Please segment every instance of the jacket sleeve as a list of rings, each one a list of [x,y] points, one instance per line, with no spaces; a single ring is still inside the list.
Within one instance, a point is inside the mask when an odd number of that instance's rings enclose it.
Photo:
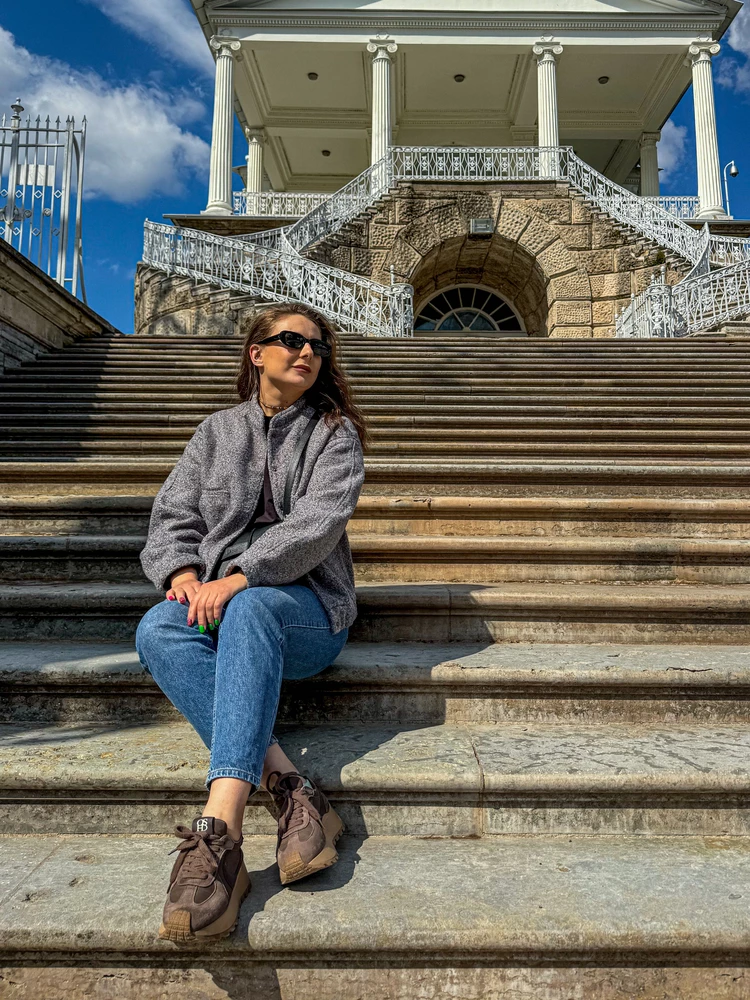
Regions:
[[[197,429],[154,499],[146,544],[140,555],[141,565],[146,576],[158,589],[169,590],[171,575],[181,567],[193,565],[200,577],[205,570],[205,564],[198,556],[198,548],[207,531],[207,527],[198,509],[198,502],[201,491],[201,476],[202,458],[205,448],[205,420]]]
[[[356,434],[340,428],[333,435],[317,459],[305,494],[295,502],[289,515],[267,531],[229,566],[225,576],[240,570],[246,576],[249,586],[271,586],[291,583],[312,570],[324,560],[337,545],[356,506],[364,479],[364,462],[360,442]]]

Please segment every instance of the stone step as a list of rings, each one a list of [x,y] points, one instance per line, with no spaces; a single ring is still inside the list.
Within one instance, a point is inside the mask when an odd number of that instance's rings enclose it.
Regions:
[[[443,839],[344,836],[339,846],[340,862],[292,890],[282,891],[275,865],[275,837],[248,837],[242,846],[252,885],[235,933],[226,941],[176,947],[157,938],[176,838],[146,835],[140,826],[125,836],[1,837],[3,869],[12,875],[4,886],[0,916],[3,966],[15,987],[48,1000],[109,994],[127,1000],[156,995],[168,1000],[194,995],[216,1000],[222,996],[331,1000],[414,1000],[415,980],[426,997],[583,996],[590,1000],[667,996],[672,1000],[745,1000],[749,914],[746,837],[522,837]]]
[[[750,443],[750,420],[730,421],[715,419],[700,426],[683,427],[676,423],[656,419],[644,427],[645,421],[613,419],[547,418],[544,422],[533,418],[521,420],[491,418],[479,421],[474,417],[391,418],[374,416],[369,419],[373,443],[389,444],[393,442],[413,443],[458,444],[465,446],[467,439],[476,444],[558,442],[629,442],[678,443],[689,442],[719,444],[730,442]],[[31,441],[63,439],[111,441],[136,436],[162,442],[188,442],[197,422],[193,416],[138,414],[73,416],[60,414],[52,422],[48,416],[14,418],[13,414],[0,412],[0,441],[11,443],[20,438]]]
[[[499,835],[545,835],[610,834],[732,836],[750,835],[750,728],[746,726],[664,726],[611,723],[604,725],[524,724],[411,726],[350,724],[279,727],[277,734],[290,759],[325,790],[350,833],[363,836],[488,837]],[[95,829],[99,834],[125,834],[137,827],[159,835],[172,832],[175,811],[198,814],[204,800],[209,753],[187,722],[157,724],[48,726],[1,725],[0,744],[4,765],[0,783],[0,820],[16,834],[83,834]],[[244,824],[245,835],[274,834],[275,826],[265,793],[252,798]]]
[[[677,465],[639,455],[638,461],[616,460],[594,462],[569,459],[563,462],[536,457],[533,462],[488,460],[436,461],[432,460],[394,461],[366,457],[365,492],[401,494],[415,489],[421,495],[448,495],[478,493],[483,496],[513,496],[546,492],[550,495],[604,497],[616,495],[683,498],[687,489],[690,497],[731,497],[750,496],[750,470],[745,462],[682,461]],[[140,492],[154,496],[174,466],[174,459],[70,457],[32,461],[18,461],[0,456],[3,495],[45,495],[94,494],[98,496]]]
[[[750,654],[746,646],[540,643],[463,644],[364,642],[349,641],[333,665],[310,680],[284,683],[278,714],[279,723],[311,726],[325,723],[452,724],[623,724],[732,726],[747,723],[750,698]],[[176,721],[179,716],[141,666],[133,642],[4,641],[0,648],[0,721],[8,723],[74,725],[93,723],[126,725]]]
[[[357,583],[411,583],[428,582],[477,583],[525,582],[548,583],[750,584],[750,540],[677,537],[587,537],[541,538],[531,535],[464,534],[451,536],[354,532],[350,537]],[[0,535],[0,554],[6,583],[140,582],[144,579],[138,555],[146,543],[146,535],[62,535]]]
[[[738,378],[750,375],[750,362],[702,359],[700,364],[665,362],[659,359],[649,361],[627,360],[611,362],[589,360],[577,362],[551,359],[531,362],[510,362],[490,354],[459,362],[447,355],[431,354],[410,359],[358,361],[347,361],[343,367],[351,377],[392,375],[396,377],[421,374],[432,374],[437,365],[450,365],[450,376],[474,376],[480,363],[496,376],[503,374],[510,378],[539,376],[602,377],[629,377],[642,378],[645,372],[652,371],[657,378],[683,376],[693,379],[709,374],[716,378]],[[99,361],[74,360],[58,355],[23,364],[13,370],[13,376],[40,375],[97,377],[101,375],[146,376],[162,375],[167,372],[187,378],[206,374],[206,359],[187,360],[179,358],[103,360]],[[215,378],[220,375],[230,379],[236,372],[237,358],[211,358],[210,374]]]
[[[571,536],[714,538],[746,539],[750,525],[750,501],[741,499],[702,499],[618,497],[603,499],[539,496],[518,497],[456,496],[383,496],[363,494],[347,527],[348,536],[374,532],[401,537],[412,534],[451,537],[459,535],[517,535],[559,539]],[[138,495],[102,496],[71,495],[44,497],[0,497],[0,535],[146,535],[153,499]]]
[[[363,407],[371,427],[419,424],[456,427],[476,427],[481,416],[481,427],[507,426],[562,427],[570,425],[605,428],[609,426],[711,428],[729,429],[750,427],[747,408],[725,406],[718,415],[715,406],[600,406],[571,406],[554,403],[534,406],[508,405],[482,406],[464,402],[452,407],[452,416],[445,416],[445,404],[385,404],[369,402]],[[173,424],[186,423],[194,426],[219,408],[208,403],[143,401],[129,397],[118,401],[77,399],[48,401],[3,401],[0,421],[10,424],[24,417],[27,424],[44,424],[52,415],[56,418],[71,416],[75,419],[104,420],[114,425],[133,418],[144,423],[163,422]]]
[[[362,584],[356,589],[360,615],[350,631],[350,639],[361,641],[494,642],[601,642],[613,639],[628,643],[708,643],[731,644],[750,642],[750,620],[747,613],[750,589],[747,585],[583,584],[579,583],[547,584],[512,583],[480,585],[424,582],[417,584]],[[164,595],[147,583],[74,583],[19,583],[6,585],[0,595],[0,614],[6,639],[32,640],[87,639],[132,641],[138,621],[148,608],[162,600]]]
[[[471,393],[451,397],[451,411],[457,415],[478,417],[508,414],[571,414],[614,416],[632,413],[668,419],[672,416],[746,417],[747,407],[745,396],[704,394],[696,395],[645,395],[634,393],[626,396],[577,394],[573,402],[567,402],[564,394],[488,395]],[[36,393],[32,402],[21,394],[12,399],[6,394],[2,406],[15,419],[18,412],[38,405],[39,412],[59,412],[116,407],[128,409],[146,407],[196,413],[195,423],[212,411],[237,405],[237,398],[231,394],[171,393],[128,393],[91,391],[79,393]],[[378,393],[358,399],[365,414],[445,414],[446,396],[421,392],[410,393]]]
[[[494,390],[500,395],[512,392],[563,392],[568,396],[575,395],[574,391],[588,392],[615,389],[622,391],[640,389],[649,394],[664,390],[685,394],[713,392],[746,395],[750,390],[750,378],[732,373],[724,377],[696,372],[693,378],[671,377],[645,378],[643,374],[619,377],[607,374],[597,376],[543,377],[468,373],[464,375],[443,374],[437,377],[431,372],[400,373],[394,372],[363,376],[363,384],[354,383],[358,397],[385,390],[390,393],[405,391],[423,392],[427,380],[434,393],[439,390],[466,394],[477,389]],[[66,375],[54,379],[55,391],[95,389],[154,391],[158,390],[175,392],[180,386],[193,392],[197,379],[195,374],[173,375],[168,378],[159,371],[149,375],[118,375],[96,374]],[[31,393],[49,391],[50,381],[34,370],[26,374],[6,376],[3,381],[4,393]],[[226,376],[209,371],[200,376],[200,387],[204,393],[213,390],[226,393],[232,390],[232,380]]]
[[[591,441],[541,440],[517,441],[490,441],[459,436],[456,440],[373,440],[368,450],[370,459],[428,461],[465,460],[466,452],[470,448],[473,463],[488,463],[506,458],[531,462],[540,459],[553,461],[563,456],[575,461],[613,460],[623,458],[645,462],[678,461],[684,458],[691,462],[711,461],[715,462],[732,461],[747,463],[750,458],[750,441],[744,443],[740,434],[737,443],[717,443],[713,441],[672,441],[668,440],[631,440]],[[62,458],[117,460],[135,459],[144,460],[164,458],[176,462],[191,436],[189,432],[181,431],[173,437],[170,430],[152,437],[137,431],[122,438],[72,433],[67,437],[50,427],[49,436],[24,428],[18,438],[2,441],[2,461],[22,461],[26,457],[41,462]]]

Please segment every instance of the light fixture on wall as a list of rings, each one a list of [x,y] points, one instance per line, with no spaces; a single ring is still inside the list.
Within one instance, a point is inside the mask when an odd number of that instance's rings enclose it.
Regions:
[[[465,78],[465,74],[456,74],[453,78],[456,83],[460,83],[464,82]]]
[[[309,80],[314,81],[318,79],[318,73],[314,72],[308,72],[307,76]]]
[[[331,155],[331,151],[327,149],[325,149],[321,150],[321,152],[324,157],[327,157]]]
[[[606,76],[600,76],[598,79],[598,83],[602,85],[608,84],[610,77],[605,75]]]

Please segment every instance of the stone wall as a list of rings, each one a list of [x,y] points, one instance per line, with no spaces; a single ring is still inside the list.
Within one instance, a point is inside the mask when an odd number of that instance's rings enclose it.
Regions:
[[[563,183],[475,185],[404,184],[336,234],[321,241],[309,255],[322,262],[389,284],[392,267],[397,280],[409,282],[415,287],[415,315],[433,292],[462,283],[478,283],[496,290],[514,305],[531,337],[614,337],[615,314],[666,265],[668,282],[675,283],[688,271],[689,265],[596,212]],[[251,296],[221,290],[139,265],[136,276],[135,333],[145,335],[234,336],[241,316],[260,307]],[[469,236],[471,218],[492,218],[494,232],[489,238]]]
[[[114,335],[120,333],[114,327],[42,271],[5,241],[0,239],[0,374],[51,351],[68,346],[76,341],[104,333]]]
[[[136,335],[165,336],[211,336],[228,337],[237,335],[239,319],[246,313],[255,311],[258,307],[254,297],[212,287],[181,276],[171,276],[140,263],[136,269],[134,331]]]
[[[387,283],[393,266],[397,280],[410,282],[415,288],[415,314],[434,291],[461,283],[479,283],[495,289],[514,304],[531,336],[574,337],[614,337],[615,311],[627,303],[632,292],[640,292],[665,263],[669,283],[677,282],[690,267],[646,241],[621,230],[611,219],[591,209],[563,183],[487,185],[427,184],[403,184],[378,206],[335,235],[320,242],[313,255],[321,261]],[[495,231],[490,238],[469,236],[469,219],[490,217]]]

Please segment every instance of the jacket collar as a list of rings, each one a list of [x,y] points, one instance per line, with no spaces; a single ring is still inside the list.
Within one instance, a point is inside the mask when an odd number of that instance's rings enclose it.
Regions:
[[[273,416],[268,429],[285,429],[294,422],[296,418],[307,411],[308,418],[312,416],[314,412],[313,407],[307,403],[304,393],[297,401],[284,410]],[[264,413],[256,395],[241,404],[251,424],[253,430],[261,432],[264,430]]]

